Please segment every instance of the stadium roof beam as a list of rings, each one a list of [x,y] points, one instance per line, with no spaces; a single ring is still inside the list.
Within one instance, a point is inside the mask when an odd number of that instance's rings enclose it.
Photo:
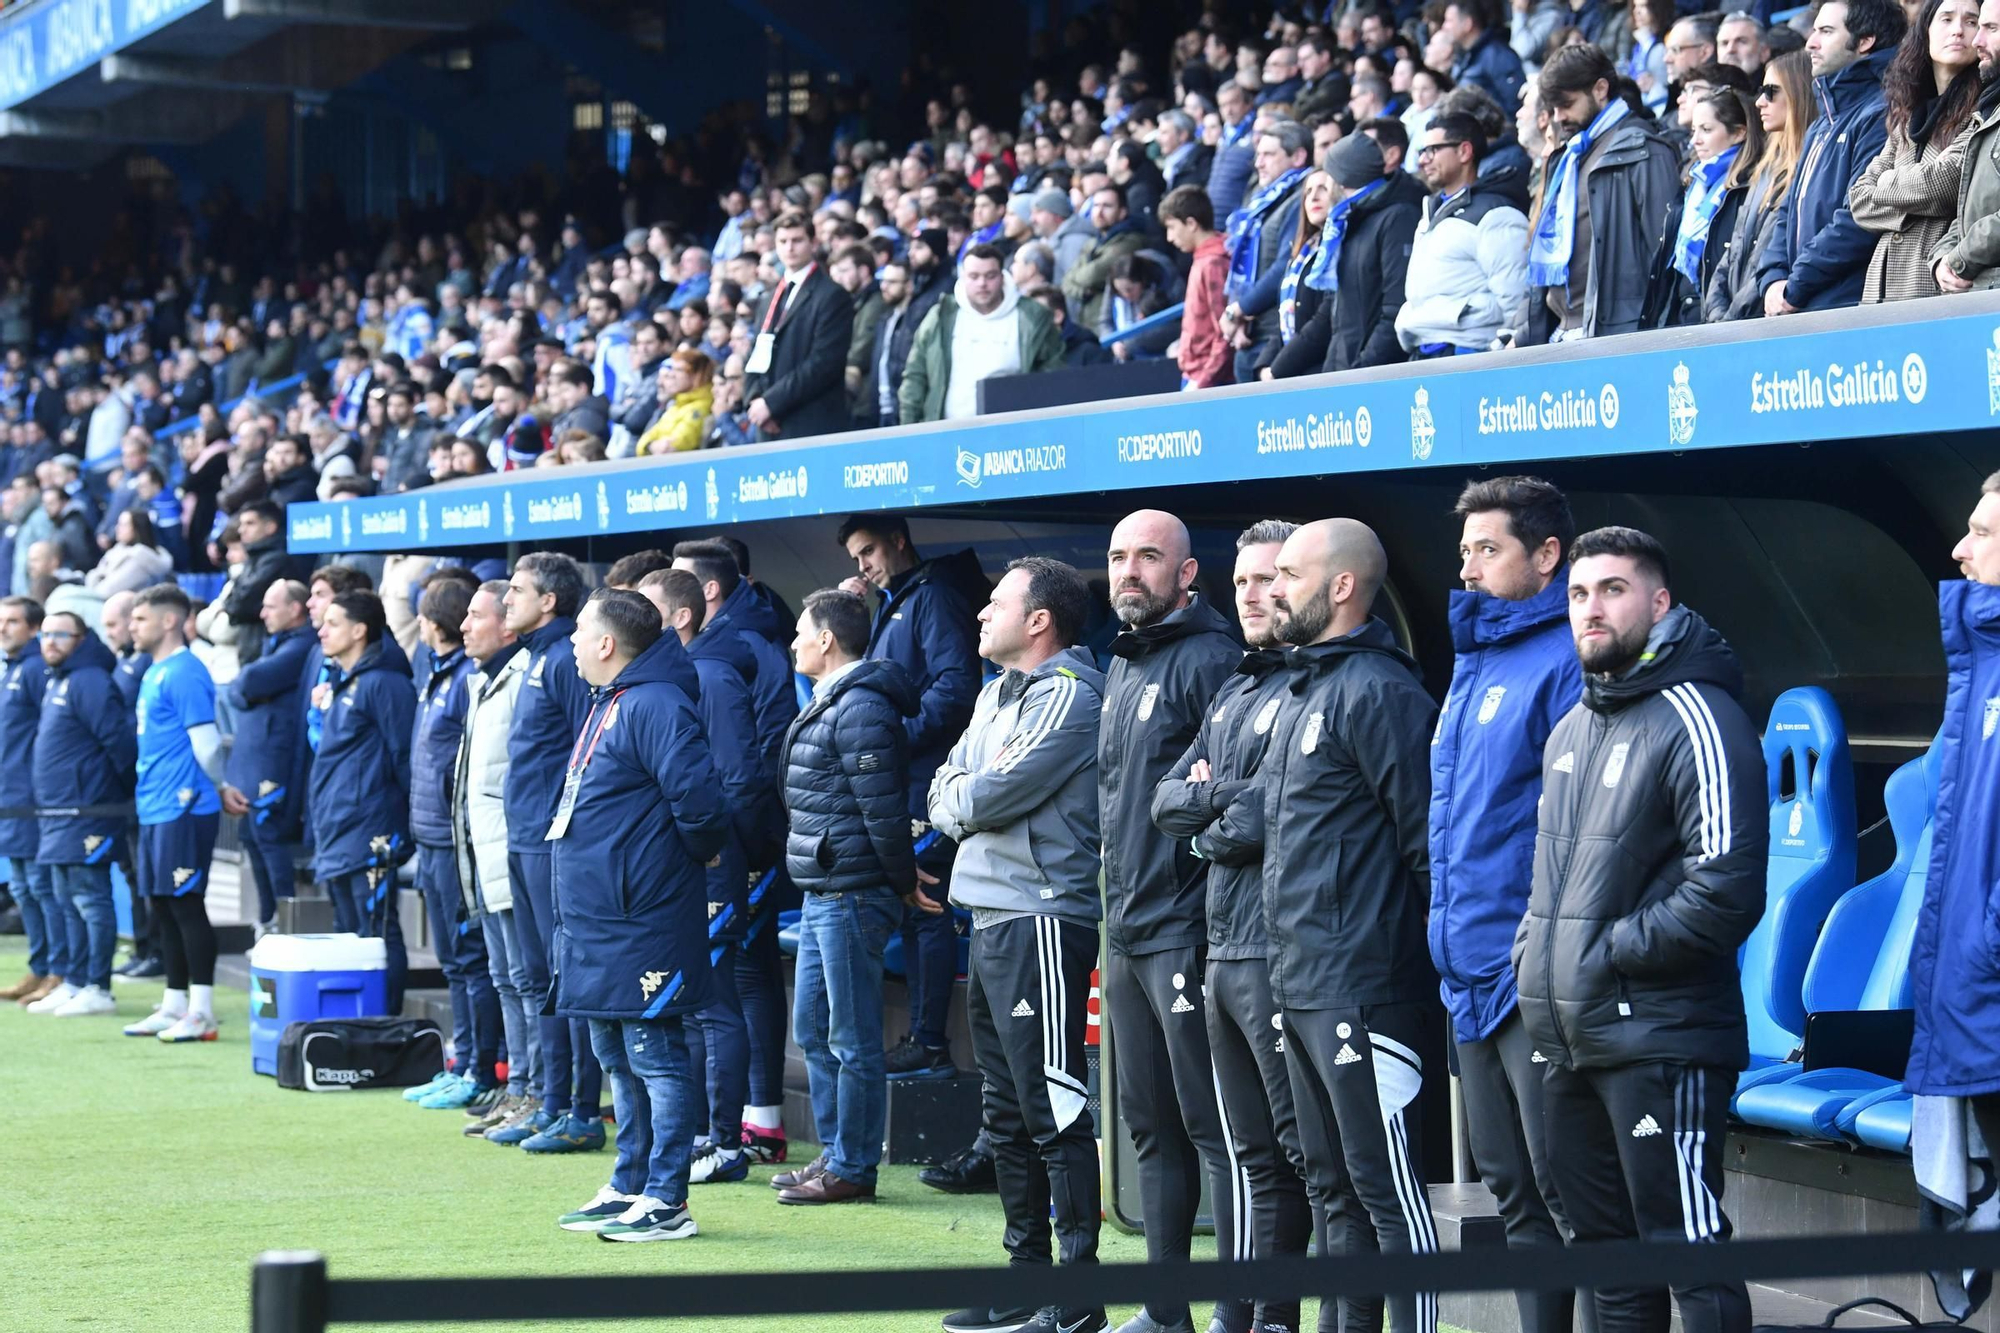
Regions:
[[[303,91],[331,92],[345,87],[367,72],[403,52],[422,37],[407,30],[359,27],[332,33],[310,27],[292,27],[248,49],[220,59],[116,54],[100,61],[100,75],[105,84],[124,83],[193,91],[254,94],[287,94]]]
[[[227,19],[246,18],[319,25],[399,28],[426,31],[459,31],[488,20],[500,13],[503,6],[490,0],[224,0],[223,13]]]
[[[11,141],[35,140],[103,144],[197,144],[212,138],[240,115],[246,104],[237,96],[185,98],[167,96],[135,99],[127,103],[102,109],[54,111],[0,111],[0,139]]]

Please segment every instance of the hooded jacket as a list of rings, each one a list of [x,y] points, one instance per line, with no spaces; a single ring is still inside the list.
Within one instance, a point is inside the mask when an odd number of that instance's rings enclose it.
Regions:
[[[34,786],[42,809],[36,860],[48,865],[108,864],[116,838],[127,822],[124,815],[57,813],[92,806],[116,805],[130,798],[137,755],[134,716],[111,678],[117,659],[95,634],[84,632],[70,656],[49,671],[34,752]]]
[[[1453,82],[1460,85],[1470,82],[1491,94],[1501,108],[1512,108],[1518,106],[1525,75],[1522,58],[1511,48],[1499,32],[1489,29],[1482,33],[1470,50],[1459,54],[1450,72]]]
[[[1518,602],[1464,589],[1451,594],[1450,625],[1455,655],[1452,679],[1430,749],[1429,849],[1431,874],[1429,949],[1458,1042],[1488,1038],[1515,1009],[1512,942],[1526,910],[1532,875],[1544,745],[1553,729],[1580,697],[1581,673],[1567,619],[1567,579],[1557,579],[1536,596]]]
[[[298,699],[306,656],[318,645],[309,626],[302,626],[266,639],[260,656],[244,664],[228,688],[235,715],[235,733],[225,768],[225,782],[241,791],[252,804],[251,818],[272,837],[288,837],[297,809],[295,780],[305,718]]]
[[[1865,55],[1840,70],[1813,81],[1819,113],[1810,125],[1771,236],[1758,259],[1759,293],[1782,280],[1787,302],[1803,311],[1858,305],[1876,237],[1855,222],[1847,200],[1854,181],[1881,150],[1887,138],[1886,98],[1881,81],[1896,52],[1894,46]]]
[[[969,600],[986,580],[970,549],[930,559],[894,578],[879,600],[872,625],[867,657],[899,664],[914,685],[918,702],[916,713],[904,719],[909,761],[908,814],[919,821],[926,820],[930,779],[970,720],[982,682],[977,647],[976,610]]]
[[[322,879],[399,863],[408,844],[411,803],[411,740],[416,697],[406,669],[399,671],[379,643],[367,647],[351,671],[342,673],[335,663],[332,701],[323,719],[319,749],[311,768],[309,810],[315,844],[314,871]]]
[[[784,793],[789,822],[785,867],[793,883],[803,890],[825,893],[887,888],[901,895],[917,885],[907,794],[910,781],[906,720],[918,711],[918,694],[907,673],[893,661],[864,658],[819,690],[789,729],[785,746]]]
[[[1748,1062],[1747,1034],[1737,952],[1764,911],[1768,833],[1766,774],[1759,734],[1738,702],[1743,676],[1734,653],[1718,633],[1686,606],[1676,606],[1654,627],[1639,663],[1619,677],[1586,673],[1582,701],[1557,725],[1546,746],[1531,896],[1512,951],[1521,1015],[1535,1046],[1549,1061],[1578,1070],[1659,1061],[1741,1070]]]
[[[574,755],[581,774],[564,836],[551,841],[558,906],[552,953],[555,1011],[570,1018],[661,1019],[697,1010],[710,1001],[711,971],[705,934],[705,863],[722,850],[730,819],[695,706],[696,672],[676,636],[668,632],[626,666],[611,686],[591,689],[576,734],[562,748],[562,773]]]
[[[871,372],[871,388],[878,411],[882,408],[880,379],[885,377],[889,388],[888,409],[893,412],[900,411],[900,389],[917,333],[934,306],[948,295],[954,286],[948,267],[941,263],[926,270],[911,270],[911,295],[902,308],[888,308],[877,331],[876,370]],[[901,424],[899,420],[880,420],[882,426]]]
[[[1337,290],[1323,294],[1310,319],[1273,360],[1274,377],[1341,371],[1407,359],[1398,339],[1397,316],[1403,307],[1414,239],[1424,199],[1423,189],[1407,171],[1392,172],[1385,187],[1353,205],[1339,258]]]
[[[1680,154],[1649,120],[1634,114],[1619,122],[1602,142],[1588,153],[1581,168],[1580,188],[1588,209],[1589,247],[1577,328],[1583,338],[1636,331],[1641,327],[1651,263],[1666,218],[1680,190]],[[1559,304],[1568,305],[1568,290],[1537,288],[1538,298],[1554,293]],[[1551,318],[1545,302],[1543,310],[1535,313],[1539,323]],[[1586,258],[1579,254],[1572,259],[1572,279],[1575,264]]]
[[[1520,331],[1526,328],[1528,224],[1524,209],[1505,189],[1494,188],[1482,178],[1447,199],[1440,194],[1426,199],[1412,240],[1402,304],[1393,321],[1397,337],[1407,352],[1437,342],[1475,349],[1489,348],[1502,327]]]
[[[34,778],[33,758],[48,673],[40,652],[38,638],[31,638],[19,652],[5,656],[4,693],[0,693],[0,807],[29,810],[37,806]],[[0,819],[0,853],[12,858],[27,860],[37,856],[40,835],[36,817]]]
[[[1994,792],[2000,789],[2000,739],[1996,739],[1996,697],[2000,697],[2000,588],[1955,580],[1940,586],[1940,609],[1948,682],[1943,724],[1937,741],[1939,786],[1928,873],[1911,949],[1910,968],[1915,1027],[1904,1086],[1918,1095],[1966,1097],[2000,1092],[2000,888],[2000,830],[1991,816]]]
[[[738,636],[754,661],[754,674],[746,678],[752,692],[757,742],[763,753],[766,772],[774,775],[782,772],[782,749],[786,731],[798,712],[798,699],[790,657],[766,632],[766,622],[775,619],[766,603],[757,596],[757,586],[743,578],[704,625],[701,634]]]
[[[1037,302],[1022,300],[1011,276],[1003,276],[1003,298],[991,314],[981,315],[966,302],[962,278],[952,294],[939,301],[918,329],[905,366],[899,394],[899,424],[945,419],[953,372],[953,339],[960,319],[995,324],[1012,321],[1015,331],[1016,366],[1008,374],[1036,373],[1061,367],[1064,353],[1063,341],[1049,312]]]
[[[1104,679],[1085,650],[1072,646],[1026,673],[1010,670],[981,689],[970,725],[933,776],[928,800],[931,822],[960,844],[949,885],[951,902],[980,914],[1051,915],[1092,926],[1101,919],[1097,741]]]
[[[287,554],[285,534],[281,531],[262,541],[246,545],[246,562],[242,571],[231,580],[222,610],[235,629],[235,645],[239,661],[247,664],[255,661],[264,652],[266,636],[260,613],[264,597],[271,585],[292,572],[294,559]]]
[[[1286,1009],[1318,1010],[1428,1001],[1436,987],[1424,940],[1428,885],[1428,737],[1436,707],[1385,623],[1372,619],[1346,637],[1294,649],[1286,661],[1290,701],[1280,710],[1262,771],[1265,835],[1262,888],[1269,943],[1267,956],[1274,999]]]
[[[1111,643],[1112,660],[1105,679],[1097,753],[1106,913],[1110,948],[1120,954],[1139,955],[1204,944],[1205,868],[1184,840],[1165,837],[1150,817],[1156,787],[1194,740],[1211,701],[1244,657],[1231,626],[1206,599],[1192,593],[1189,602],[1152,625],[1122,631]]]
[[[698,635],[685,648],[700,684],[697,711],[730,816],[730,829],[715,863],[706,869],[708,934],[712,943],[739,940],[746,929],[750,847],[763,848],[783,818],[772,777],[756,735],[751,684],[757,664],[740,635],[703,637]]]
[[[510,853],[548,854],[545,836],[561,794],[567,756],[588,705],[588,689],[577,672],[570,637],[576,628],[574,619],[560,618],[519,638],[523,673],[515,705],[504,791]]]
[[[1098,327],[1111,284],[1113,270],[1119,260],[1144,248],[1146,243],[1145,232],[1136,218],[1129,216],[1108,229],[1096,235],[1078,261],[1060,277],[1059,283],[1074,316],[1087,327]]]
[[[1262,902],[1262,859],[1264,835],[1264,794],[1259,779],[1270,737],[1289,694],[1284,650],[1268,649],[1247,653],[1205,712],[1196,739],[1154,790],[1151,817],[1160,831],[1207,863],[1205,913],[1209,959],[1215,960],[1263,959],[1269,947]],[[1211,765],[1212,780],[1203,784],[1186,781],[1193,764],[1204,759]]]
[[[452,847],[452,811],[456,795],[457,761],[467,708],[468,688],[472,665],[461,646],[442,658],[432,657],[429,677],[418,688],[411,754],[410,831],[419,844],[439,848]]]
[[[511,880],[508,862],[509,826],[504,797],[515,710],[528,659],[516,641],[473,669],[466,680],[466,711],[456,763],[452,808],[454,848],[458,859],[460,885],[470,917],[512,909]]]

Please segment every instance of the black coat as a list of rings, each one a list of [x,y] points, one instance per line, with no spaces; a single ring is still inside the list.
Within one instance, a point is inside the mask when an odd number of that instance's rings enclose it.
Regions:
[[[1737,221],[1746,193],[1745,186],[1729,187],[1710,223],[1707,239],[1697,264],[1698,282],[1692,283],[1673,266],[1673,255],[1678,232],[1684,213],[1685,195],[1676,200],[1668,216],[1653,260],[1641,323],[1647,329],[1698,325],[1705,322],[1703,302],[1717,271],[1730,254]]]
[[[303,502],[313,502],[317,497],[318,475],[310,463],[303,463],[279,475],[269,486],[267,498],[282,506]]]
[[[245,664],[261,657],[267,635],[259,613],[269,587],[279,579],[294,576],[293,558],[286,552],[286,535],[281,531],[269,538],[245,547],[246,566],[231,582],[223,610],[230,623],[236,627],[236,644],[239,660]]]
[[[1273,362],[1275,378],[1388,364],[1407,360],[1393,323],[1403,304],[1409,259],[1424,196],[1423,188],[1408,173],[1398,170],[1386,188],[1354,205],[1338,262],[1338,289],[1326,297]]]
[[[901,894],[916,886],[909,799],[909,756],[905,719],[918,714],[917,692],[907,673],[893,661],[868,658],[834,681],[823,697],[815,697],[793,723],[785,738],[783,777],[788,824],[786,869],[794,884],[806,891],[839,892],[888,887]]]
[[[928,278],[920,283],[914,270],[911,277],[912,294],[896,322],[886,350],[891,409],[895,407],[909,354],[917,331],[932,308],[953,289],[954,282],[951,268],[941,264],[930,270]],[[878,327],[878,340],[894,311],[885,311],[883,324]],[[893,425],[897,422],[892,418],[881,421],[882,425]],[[886,352],[878,345],[878,358]],[[878,386],[871,384],[870,391],[874,392]]]
[[[844,376],[853,323],[853,306],[847,294],[817,266],[796,292],[786,293],[786,304],[772,324],[774,343],[768,372],[746,379],[745,403],[763,399],[772,419],[760,430],[760,438],[789,440],[844,431],[850,426]]]

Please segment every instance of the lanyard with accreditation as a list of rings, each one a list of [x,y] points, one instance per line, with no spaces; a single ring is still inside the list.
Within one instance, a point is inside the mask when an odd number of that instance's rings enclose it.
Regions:
[[[799,291],[817,268],[816,260],[794,275],[789,273],[785,275],[766,310],[762,327],[754,341],[751,354],[745,365],[745,374],[763,374],[769,371],[774,350],[776,334],[786,325],[792,313],[792,306],[786,306],[783,319],[778,321],[776,330],[772,326],[781,306],[785,305],[788,293],[795,299]]]
[[[619,699],[625,691],[621,689],[611,696],[593,733],[591,724],[599,714],[594,704],[575,743],[567,771],[558,809],[545,836],[546,841],[559,840],[566,835],[584,774],[592,760],[602,734],[613,722],[617,713]]]

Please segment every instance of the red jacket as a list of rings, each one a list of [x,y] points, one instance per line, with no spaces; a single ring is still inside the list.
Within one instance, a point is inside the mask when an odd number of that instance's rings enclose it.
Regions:
[[[1211,235],[1196,248],[1186,288],[1179,358],[1184,379],[1190,387],[1209,387],[1233,382],[1231,350],[1220,329],[1220,317],[1227,304],[1225,289],[1229,266],[1226,242],[1220,234]]]

